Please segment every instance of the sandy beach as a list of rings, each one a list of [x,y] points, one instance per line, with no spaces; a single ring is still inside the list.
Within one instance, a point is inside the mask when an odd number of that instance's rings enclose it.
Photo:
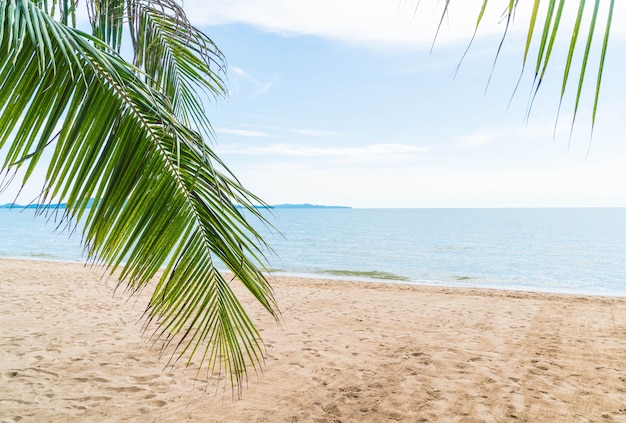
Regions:
[[[79,264],[0,260],[0,422],[386,422],[626,422],[626,299],[400,285],[279,277],[271,279],[284,317],[280,326],[250,301],[245,301],[267,344],[267,356],[263,372],[251,375],[240,399],[232,398],[229,386],[217,388],[193,368],[164,369],[166,363],[140,334],[145,297],[128,299],[120,293],[113,295],[114,283],[101,280],[97,273]]]

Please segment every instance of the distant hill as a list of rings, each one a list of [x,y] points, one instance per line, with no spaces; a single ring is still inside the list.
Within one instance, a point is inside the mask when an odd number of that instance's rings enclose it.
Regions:
[[[51,209],[55,208],[66,209],[66,203],[54,204],[42,205],[38,204],[34,204],[24,205],[12,203],[8,203],[6,204],[0,205],[0,209],[11,209],[9,208],[18,209],[37,209],[35,208],[44,209]]]
[[[7,209],[11,208],[18,209],[38,209],[36,208],[43,209],[64,209],[68,207],[66,203],[41,204],[36,204],[22,205],[14,203],[8,203],[6,204],[0,205],[0,209]],[[87,206],[88,208],[92,207],[94,200],[90,199]]]
[[[270,208],[281,209],[289,208],[292,209],[348,209],[352,208],[348,206],[337,206],[315,205],[306,203],[304,204],[287,204],[271,205]]]

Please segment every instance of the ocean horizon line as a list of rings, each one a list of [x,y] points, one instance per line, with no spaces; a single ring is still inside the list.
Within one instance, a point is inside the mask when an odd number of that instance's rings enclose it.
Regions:
[[[421,206],[417,207],[373,206],[359,207],[361,206],[339,205],[331,205],[308,203],[277,203],[279,204],[257,205],[253,205],[254,208],[261,209],[335,209],[358,210],[498,210],[555,209],[626,209],[626,205],[617,206],[611,205],[595,205],[591,206],[583,205],[557,206],[559,205],[549,206],[476,206]],[[67,209],[67,203],[32,203],[24,204],[13,202],[0,204],[0,209]],[[95,200],[90,198],[86,208],[92,208]],[[237,208],[245,208],[244,206],[236,205]]]

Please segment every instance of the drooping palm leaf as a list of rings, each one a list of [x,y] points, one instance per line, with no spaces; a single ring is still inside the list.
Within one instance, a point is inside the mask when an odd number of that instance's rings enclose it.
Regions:
[[[577,51],[581,26],[585,21],[589,25],[580,67],[578,71],[578,83],[574,100],[574,107],[572,123],[572,129],[579,110],[579,106],[592,52],[593,42],[601,17],[599,13],[601,0],[594,0],[593,10],[589,12],[586,7],[586,0],[579,0],[577,5],[575,1],[555,0],[534,0],[529,20],[523,58],[522,73],[526,66],[529,53],[533,45],[533,40],[538,38],[533,87],[533,98],[537,93],[546,75],[546,71],[552,57],[552,50],[566,15],[564,9],[570,7],[577,7],[578,11],[574,22],[561,83],[562,87],[559,100],[559,111],[566,92],[566,88],[572,71],[572,64],[574,55]],[[604,34],[597,66],[596,79],[592,113],[592,131],[595,124],[603,71],[610,37],[610,31],[613,15],[615,0],[605,0],[608,4],[608,10],[605,15],[604,28]],[[503,37],[496,53],[496,61],[501,51],[502,42],[506,36],[513,16],[520,4],[520,0],[509,0],[503,15],[506,22]],[[470,41],[470,46],[474,39],[478,28],[484,20],[483,18],[488,1],[483,0],[477,13],[477,23],[474,35]],[[444,6],[441,19],[455,6],[448,0]],[[545,5],[544,16],[540,15],[541,5]],[[502,7],[502,3],[497,3],[497,7]],[[493,6],[496,2],[492,2],[488,5]]]
[[[610,0],[609,11],[608,10],[606,25],[603,40],[600,59],[599,60],[599,69],[597,73],[596,84],[596,94],[594,99],[594,103],[592,115],[592,128],[594,127],[595,123],[599,98],[599,94],[602,81],[602,77],[608,46],[610,35],[614,9],[615,4],[615,0]]]
[[[262,241],[237,205],[242,205],[254,215],[261,216],[253,206],[261,201],[242,187],[225,168],[200,135],[180,119],[170,97],[159,89],[168,85],[153,82],[100,40],[52,19],[37,3],[26,0],[0,0],[0,151],[6,153],[0,171],[7,173],[25,166],[25,183],[46,148],[54,148],[41,201],[62,201],[68,203],[64,218],[85,222],[83,239],[89,259],[105,265],[133,290],[140,290],[162,269],[163,273],[155,287],[147,309],[148,322],[156,322],[161,329],[154,336],[168,342],[180,342],[180,354],[188,354],[188,364],[194,352],[202,351],[202,362],[229,373],[234,386],[240,387],[249,365],[258,366],[263,352],[259,334],[226,280],[216,269],[216,258],[225,264],[257,300],[275,317],[278,313],[271,288],[260,270],[263,258]],[[90,199],[95,199],[94,206],[89,209]]]

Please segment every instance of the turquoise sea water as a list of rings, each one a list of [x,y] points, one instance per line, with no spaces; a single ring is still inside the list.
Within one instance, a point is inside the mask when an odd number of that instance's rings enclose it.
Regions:
[[[558,292],[626,296],[626,209],[609,209],[275,209],[270,216],[270,221],[282,231],[283,237],[260,228],[276,253],[268,253],[269,266],[275,274],[295,274],[313,276],[384,280],[394,282]],[[63,261],[82,261],[78,233],[71,237],[66,232],[54,231],[55,223],[40,217],[35,218],[32,210],[0,210],[0,256]]]

